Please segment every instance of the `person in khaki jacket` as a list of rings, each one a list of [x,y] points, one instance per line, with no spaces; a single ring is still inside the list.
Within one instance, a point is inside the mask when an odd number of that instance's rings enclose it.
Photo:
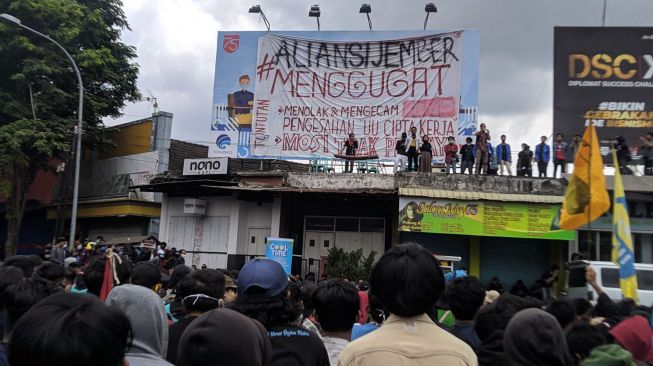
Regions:
[[[406,366],[411,365],[478,366],[477,357],[469,346],[434,323],[427,314],[444,291],[445,283],[443,274],[436,260],[430,252],[416,244],[402,244],[394,247],[385,253],[373,269],[370,278],[370,292],[379,298],[382,304],[391,314],[379,329],[353,341],[343,350],[339,357],[338,366]]]

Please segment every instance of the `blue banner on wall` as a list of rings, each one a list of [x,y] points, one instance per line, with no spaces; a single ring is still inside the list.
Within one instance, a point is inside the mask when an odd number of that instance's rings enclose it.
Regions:
[[[292,261],[293,249],[293,239],[280,238],[267,238],[266,251],[266,257],[275,261],[281,264],[287,274],[291,274]]]

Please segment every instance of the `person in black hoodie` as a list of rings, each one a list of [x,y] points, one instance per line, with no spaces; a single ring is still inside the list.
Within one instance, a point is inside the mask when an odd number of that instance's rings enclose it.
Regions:
[[[186,312],[182,303],[182,298],[176,295],[181,280],[191,273],[191,269],[184,265],[177,265],[173,270],[169,280],[166,285],[166,289],[171,290],[173,294],[175,294],[173,301],[165,305],[166,313],[169,320],[175,322],[184,317]]]
[[[521,280],[517,280],[510,290],[510,294],[521,297],[525,297],[529,294],[529,290],[527,286],[524,284],[523,280],[519,279]]]
[[[203,366],[226,365],[251,366],[270,366],[271,350],[271,344],[265,328],[258,322],[230,309],[214,309],[202,315],[191,323],[181,337],[177,362],[177,366]]]
[[[224,302],[223,298],[225,286],[225,277],[222,272],[212,269],[205,269],[196,271],[182,279],[178,288],[177,295],[180,299],[186,311],[186,316],[175,323],[169,326],[168,346],[167,351],[166,360],[173,364],[177,363],[179,343],[183,333],[193,320],[206,312],[223,306]]]
[[[503,342],[503,347],[508,365],[531,366],[573,366],[574,362],[568,351],[566,339],[562,329],[554,316],[540,309],[533,308],[522,310],[513,316],[505,330]]]
[[[476,317],[475,322],[475,330],[481,342],[480,348],[476,351],[480,366],[506,366],[508,362],[504,354],[503,342],[504,332],[511,318],[520,310],[532,307],[541,307],[542,303],[538,300],[533,298],[523,298],[509,294],[503,294],[494,302],[481,308]]]

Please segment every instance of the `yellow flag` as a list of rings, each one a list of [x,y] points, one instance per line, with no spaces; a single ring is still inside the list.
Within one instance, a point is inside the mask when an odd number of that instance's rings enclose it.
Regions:
[[[605,177],[603,173],[603,161],[600,153],[598,137],[594,126],[590,125],[585,129],[574,163],[574,170],[566,191],[562,207],[560,221],[560,227],[565,230],[574,230],[597,219],[610,208],[610,201],[605,182]]]
[[[613,220],[612,247],[612,261],[619,265],[620,281],[620,285],[624,298],[631,298],[638,302],[638,296],[637,292],[638,288],[637,276],[635,266],[635,256],[630,227],[628,208],[615,150],[612,151],[615,166],[614,189]]]

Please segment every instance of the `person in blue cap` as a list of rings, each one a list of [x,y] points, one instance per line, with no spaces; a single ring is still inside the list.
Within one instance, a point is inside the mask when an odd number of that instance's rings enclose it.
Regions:
[[[290,298],[288,289],[289,279],[282,266],[273,260],[262,258],[247,261],[240,272],[238,278],[238,295],[236,300],[233,304],[233,309],[260,322],[266,327],[272,346],[272,353],[271,364],[291,366],[295,365],[318,366],[329,366],[329,358],[324,345],[318,336],[297,324],[302,312],[301,305]]]

